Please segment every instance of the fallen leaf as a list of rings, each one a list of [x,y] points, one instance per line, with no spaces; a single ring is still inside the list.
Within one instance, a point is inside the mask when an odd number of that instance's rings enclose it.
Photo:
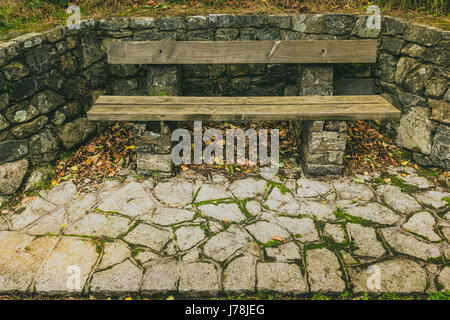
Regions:
[[[31,196],[33,197],[26,197],[20,202],[24,203],[32,200],[36,198],[37,197]]]
[[[272,237],[272,240],[278,241],[284,243],[282,244],[286,243],[286,239],[285,241],[282,237],[276,235]]]

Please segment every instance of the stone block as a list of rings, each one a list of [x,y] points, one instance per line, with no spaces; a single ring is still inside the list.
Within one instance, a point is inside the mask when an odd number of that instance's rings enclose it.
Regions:
[[[431,108],[432,108],[431,119],[448,124],[450,124],[450,102],[447,102],[443,100],[438,100],[428,99],[428,102]]]
[[[206,29],[208,25],[208,21],[206,16],[203,16],[199,15],[197,16],[191,16],[186,19],[186,25],[188,30],[193,30]]]
[[[423,25],[413,24],[409,24],[404,33],[403,38],[408,41],[417,43],[422,44],[426,46],[433,46],[437,44],[441,39],[441,34],[440,30],[436,28]]]
[[[161,17],[156,20],[156,25],[159,31],[168,31],[186,28],[186,24],[185,20],[181,17],[174,17],[168,16],[166,17]]]
[[[14,162],[10,162],[0,165],[0,196],[10,195],[17,191],[21,184],[27,172],[28,168],[28,160],[24,159]]]
[[[412,107],[407,113],[403,115],[400,121],[400,125],[397,130],[397,134],[396,143],[400,146],[413,150],[419,151],[425,154],[430,154],[431,150],[431,124],[429,120],[430,112],[428,108],[424,107]]]
[[[15,161],[24,158],[29,153],[28,145],[26,140],[8,140],[0,142],[0,163]]]
[[[160,94],[169,95],[178,95],[179,93],[178,71],[176,66],[168,65],[151,65],[148,70],[147,81],[148,94],[153,95],[162,95]]]
[[[359,16],[354,28],[352,32],[352,35],[361,38],[378,38],[378,37],[380,33],[380,28],[376,28],[376,25],[372,25],[370,29],[368,26],[368,20],[370,16]]]
[[[148,174],[156,173],[160,173],[164,175],[170,175],[172,168],[172,162],[170,154],[155,154],[143,153],[141,152],[137,154],[137,169],[139,173]]]
[[[387,36],[382,36],[382,49],[389,51],[391,53],[395,54],[399,54],[405,42],[405,40],[393,37]]]
[[[443,125],[439,125],[437,129],[433,139],[433,143],[431,149],[431,158],[434,164],[442,167],[448,171],[450,168],[450,127]]]
[[[405,20],[400,18],[397,18],[389,16],[382,16],[381,19],[381,33],[384,35],[394,35],[403,34],[403,33],[408,25],[408,21]]]
[[[380,78],[382,80],[388,82],[395,82],[395,74],[397,66],[397,61],[398,61],[396,57],[390,54],[384,52],[380,54],[378,61],[377,67],[375,71],[376,76]]]
[[[229,14],[210,14],[208,17],[210,27],[223,28],[229,28],[238,27],[237,18],[235,15]]]
[[[155,19],[151,17],[134,17],[130,18],[130,25],[132,29],[148,29],[153,28],[156,26],[155,21]]]
[[[217,41],[229,41],[238,39],[239,31],[238,29],[228,28],[221,28],[216,30],[215,37]]]
[[[373,95],[374,93],[375,80],[372,78],[340,78],[336,79],[335,86],[334,90],[336,95]]]
[[[239,15],[238,17],[237,15],[237,20],[239,27],[256,27],[258,28],[263,26],[267,24],[267,20],[266,16],[262,15]]]
[[[354,27],[356,20],[356,16],[351,14],[325,14],[325,24],[326,32],[331,35],[349,35],[352,31]]]
[[[268,25],[274,27],[276,27],[282,29],[290,29],[291,27],[291,21],[292,19],[290,15],[269,15],[267,18]]]
[[[265,28],[263,29],[257,29],[256,34],[256,39],[259,40],[279,40],[280,38],[280,32],[278,28]]]
[[[192,41],[213,41],[215,37],[215,33],[213,29],[209,29],[205,30],[202,29],[198,30],[193,30],[188,32],[187,35],[187,40]]]
[[[292,30],[295,31],[305,33],[310,33],[319,34],[325,32],[325,16],[321,14],[303,14],[297,15],[292,17]]]
[[[99,24],[100,28],[105,30],[112,31],[117,31],[119,30],[128,28],[130,26],[130,22],[129,18],[125,17],[110,17],[106,18],[100,19]]]
[[[300,95],[331,95],[333,92],[333,67],[323,66],[309,66],[307,67],[303,67],[300,73],[299,81]]]

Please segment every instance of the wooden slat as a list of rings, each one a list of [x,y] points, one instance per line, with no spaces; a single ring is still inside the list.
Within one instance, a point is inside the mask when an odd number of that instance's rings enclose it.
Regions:
[[[314,99],[322,100],[323,96],[308,96],[309,103],[305,103],[305,97],[288,97],[294,101],[289,104],[257,104],[256,99],[275,99],[281,97],[253,97],[255,103],[249,104],[219,104],[224,97],[195,97],[199,103],[204,99],[203,103],[187,104],[95,104],[88,113],[88,119],[93,120],[139,121],[156,121],[160,120],[175,121],[187,121],[196,120],[219,121],[260,120],[375,120],[399,118],[401,112],[381,97],[384,102],[369,102],[375,96],[362,96],[369,99],[360,99],[358,104],[354,100],[353,96],[336,96],[331,98],[339,98],[333,103],[312,103]],[[216,99],[215,103],[207,103],[212,99]],[[346,98],[352,102],[344,102]],[[145,97],[155,99],[160,97]]]
[[[137,42],[129,41],[112,41],[107,44],[108,63],[113,64],[220,64],[261,63],[376,63],[376,54],[377,40],[282,40],[276,41],[262,40],[260,41],[141,41]]]
[[[234,105],[238,104],[243,105],[275,105],[298,104],[328,104],[335,105],[338,103],[344,103],[349,104],[353,103],[360,104],[361,102],[368,103],[378,103],[385,104],[387,101],[382,97],[378,95],[365,95],[343,96],[274,96],[252,97],[204,97],[182,96],[109,96],[105,95],[98,98],[95,104],[134,105],[192,105],[196,104],[223,105]]]

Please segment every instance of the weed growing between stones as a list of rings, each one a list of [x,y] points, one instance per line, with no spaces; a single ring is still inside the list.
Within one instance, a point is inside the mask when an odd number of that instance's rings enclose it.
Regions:
[[[450,197],[443,197],[441,200],[446,202],[448,207],[450,207]]]

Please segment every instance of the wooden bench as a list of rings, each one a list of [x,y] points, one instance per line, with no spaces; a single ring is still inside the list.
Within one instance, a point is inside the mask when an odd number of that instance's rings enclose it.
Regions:
[[[376,120],[400,118],[401,112],[379,95],[366,95],[364,96],[294,96],[282,97],[278,96],[254,97],[196,97],[174,96],[100,96],[87,114],[90,120],[142,121],[185,121],[200,120],[223,121],[258,120]],[[116,41],[108,43],[108,64],[158,64],[162,65],[195,64],[318,64],[343,63],[376,63],[377,40],[281,40],[277,41],[152,41],[137,42],[129,41]]]
[[[100,96],[94,106],[88,113],[89,120],[142,121],[181,121],[202,120],[206,121],[277,120],[379,120],[399,117],[400,111],[394,107],[382,97],[377,95],[366,95],[356,96],[319,96],[277,97],[170,97],[148,96]]]

